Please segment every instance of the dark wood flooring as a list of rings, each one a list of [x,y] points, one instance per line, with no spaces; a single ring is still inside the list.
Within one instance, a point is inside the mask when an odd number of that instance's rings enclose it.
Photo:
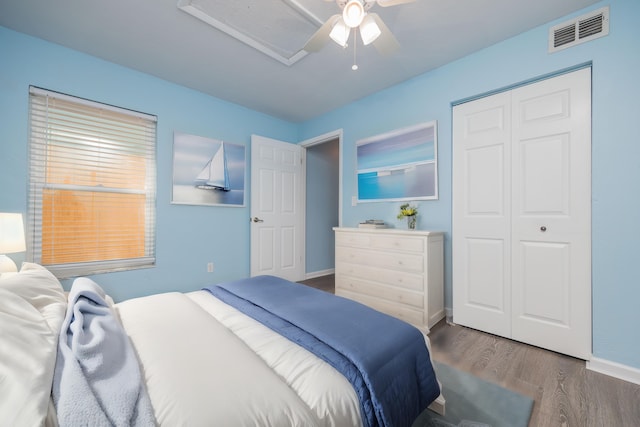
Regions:
[[[434,359],[534,399],[534,406],[529,427],[640,427],[640,386],[587,370],[584,361],[461,326],[448,324],[443,320],[434,327],[429,335]],[[334,276],[328,275],[300,282],[331,293],[335,291]]]

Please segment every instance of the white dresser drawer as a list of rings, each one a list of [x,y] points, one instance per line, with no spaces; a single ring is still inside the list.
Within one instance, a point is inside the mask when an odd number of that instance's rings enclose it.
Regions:
[[[344,275],[378,282],[419,292],[423,292],[424,288],[424,279],[422,274],[418,274],[363,265],[346,262],[338,259],[335,266],[337,278]]]
[[[422,254],[387,252],[346,247],[344,246],[336,246],[336,260],[346,262],[363,265],[385,268],[389,268],[404,271],[422,273],[424,269],[424,259]]]
[[[338,233],[336,236],[336,246],[346,246],[358,248],[367,248],[374,249],[395,250],[403,252],[423,253],[425,249],[423,238],[401,237],[390,235],[378,235],[366,233]]]
[[[339,275],[336,279],[335,288],[364,295],[380,298],[388,301],[411,306],[420,309],[424,309],[424,292],[419,292],[411,291],[382,284],[378,282],[362,280],[345,275]]]

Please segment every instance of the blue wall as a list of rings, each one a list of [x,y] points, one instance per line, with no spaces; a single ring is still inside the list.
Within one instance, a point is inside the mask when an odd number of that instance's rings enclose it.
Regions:
[[[171,205],[172,155],[173,131],[179,131],[249,146],[251,133],[297,143],[297,129],[295,125],[105,61],[0,27],[0,185],[0,211],[26,212],[27,192],[28,89],[32,85],[102,102],[157,115],[157,264],[155,268],[99,275],[93,278],[116,300],[171,290],[187,291],[200,288],[204,285],[249,276],[249,257],[249,194],[245,195],[246,207],[216,207]],[[214,273],[207,273],[206,265],[212,260],[215,267]],[[10,255],[18,263],[23,259]],[[246,151],[250,162],[250,150]]]
[[[640,0],[613,0],[607,3],[603,2],[549,24],[532,30],[310,121],[301,125],[301,138],[309,138],[339,127],[343,128],[343,225],[354,226],[363,218],[376,217],[394,223],[399,203],[374,203],[351,207],[350,198],[357,194],[355,174],[355,140],[426,121],[438,120],[439,201],[420,202],[420,229],[444,230],[447,234],[445,247],[446,279],[446,306],[451,307],[451,155],[452,114],[451,103],[588,62],[593,63],[592,191],[593,352],[594,356],[640,369],[640,342],[632,331],[640,324],[640,280],[637,272],[640,235],[640,200],[636,190],[640,184],[640,138],[636,122],[640,113],[640,27],[636,24],[640,16]],[[551,55],[547,51],[548,28],[553,25],[610,4],[610,35]]]
[[[158,115],[158,135],[157,268],[104,275],[95,278],[116,300],[166,290],[191,290],[210,283],[249,275],[249,208],[196,207],[170,204],[172,132],[180,131],[248,145],[252,133],[296,143],[338,129],[343,128],[343,225],[354,226],[364,218],[381,218],[393,224],[399,203],[372,203],[351,207],[351,197],[356,195],[355,167],[355,140],[431,120],[438,120],[439,200],[421,202],[419,228],[447,231],[445,254],[446,306],[451,307],[451,103],[587,62],[593,63],[592,201],[593,305],[593,350],[594,356],[640,369],[640,344],[632,330],[640,324],[640,286],[636,271],[640,233],[640,199],[635,192],[640,180],[640,136],[635,126],[640,96],[640,26],[635,25],[640,15],[639,0],[611,0],[527,32],[418,77],[304,123],[291,124],[119,66],[27,36],[0,27],[0,179],[0,210],[25,212],[27,176],[28,85],[34,85]],[[610,3],[611,9],[610,36],[553,54],[547,54],[547,34],[549,26]],[[206,274],[206,262],[213,261],[217,271]]]

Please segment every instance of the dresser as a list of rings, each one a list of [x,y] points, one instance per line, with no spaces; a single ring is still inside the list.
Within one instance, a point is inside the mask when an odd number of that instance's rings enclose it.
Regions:
[[[335,227],[335,294],[363,303],[375,309],[413,324],[425,333],[444,316],[443,249],[443,232],[408,230],[351,228]]]

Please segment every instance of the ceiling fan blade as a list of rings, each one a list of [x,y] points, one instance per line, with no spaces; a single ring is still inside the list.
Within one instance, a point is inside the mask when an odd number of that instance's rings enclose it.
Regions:
[[[382,7],[387,7],[414,2],[417,0],[377,0],[378,5]]]
[[[381,31],[380,36],[375,40],[372,43],[379,53],[383,55],[389,55],[393,53],[401,47],[395,37],[379,16],[380,15],[373,13],[369,13],[373,18]]]
[[[317,52],[321,50],[329,39],[329,35],[332,29],[336,22],[340,19],[341,15],[337,14],[330,17],[312,36],[307,42],[302,49],[308,52]]]

